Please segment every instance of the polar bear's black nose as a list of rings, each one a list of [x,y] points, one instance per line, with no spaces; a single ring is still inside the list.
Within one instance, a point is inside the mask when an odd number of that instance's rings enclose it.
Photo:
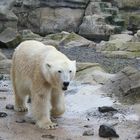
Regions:
[[[69,84],[69,82],[63,82],[63,84],[66,88]]]

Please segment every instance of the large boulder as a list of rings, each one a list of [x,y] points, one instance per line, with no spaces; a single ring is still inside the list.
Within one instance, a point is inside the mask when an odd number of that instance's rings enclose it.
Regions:
[[[82,82],[82,83],[97,84],[105,84],[108,80],[109,79],[113,77],[115,75],[107,73],[98,63],[77,63],[77,67],[76,80]]]
[[[22,40],[22,41],[29,40],[36,40],[40,41],[43,40],[43,39],[44,38],[39,35],[32,32],[31,30],[27,29],[26,30],[22,30],[19,32],[21,36]]]
[[[115,0],[115,1],[117,4],[119,8],[124,9],[122,8],[126,8],[129,9],[127,8],[134,9],[138,9],[140,6],[140,1],[138,0]]]
[[[125,11],[122,12],[122,16],[125,20],[125,25],[126,23],[125,27],[126,25],[127,29],[131,31],[135,34],[137,31],[138,30],[140,29],[140,17],[139,10],[135,10],[131,12]]]
[[[79,9],[63,8],[52,8],[46,7],[44,8],[39,8],[35,10],[34,11],[29,13],[29,15],[28,22],[29,20],[28,27],[33,30],[32,31],[36,32],[40,34],[47,35],[45,34],[55,33],[63,31],[73,32],[72,31],[76,32],[78,29],[78,27],[81,22],[84,12],[84,10],[83,9]]]
[[[102,89],[108,93],[111,93],[113,96],[113,94],[117,96],[118,97],[122,97],[119,99],[124,100],[125,100],[129,99],[127,97],[132,97],[136,99],[140,92],[140,71],[134,68],[130,67],[127,67],[125,68],[118,73],[114,75],[115,76],[111,78],[111,79],[106,82]],[[132,99],[132,98],[130,99],[131,101]]]
[[[11,28],[7,28],[2,32],[0,34],[0,43],[1,47],[10,47],[8,48],[16,47],[21,41],[21,36],[20,35],[15,29]]]
[[[118,34],[120,35],[115,35],[111,36],[109,41],[107,42],[102,42],[96,47],[96,51],[99,52],[103,53],[106,57],[112,57],[129,58],[135,58],[140,57],[140,42],[135,42],[133,41],[133,37],[132,35],[122,34]]]
[[[63,31],[73,32],[77,32],[78,30],[78,28],[81,23],[84,13],[85,10],[83,9],[85,8],[88,1],[89,0],[75,0],[77,1],[72,0],[66,1],[68,0],[63,0],[58,2],[57,0],[50,1],[38,0],[29,0],[31,1],[25,0],[26,1],[20,0],[21,1],[18,0],[15,4],[14,12],[18,17],[19,21],[18,23],[18,27],[22,29],[26,29],[26,28],[30,29],[34,32],[45,36],[46,35],[52,33],[57,33]]]
[[[73,32],[72,33],[64,32],[64,31],[59,33],[53,34],[47,35],[47,36],[43,38],[43,43],[47,45],[50,44],[48,45],[53,45],[57,47],[61,46],[66,48],[77,47],[84,47],[82,46],[87,47],[90,45],[91,41],[90,41],[79,35]]]
[[[116,5],[118,6],[121,11],[121,14],[125,21],[125,25],[127,29],[133,31],[133,33],[136,33],[139,28],[140,30],[140,17],[139,13],[140,1],[138,0],[115,0]]]
[[[110,35],[116,33],[120,33],[121,31],[124,27],[124,20],[119,16],[119,12],[118,8],[112,5],[112,1],[105,1],[97,0],[93,0],[91,1],[90,1],[85,11],[85,16],[82,23],[79,28],[79,34],[83,35],[84,37],[99,41],[103,39],[107,41]]]
[[[83,23],[80,25],[79,30],[79,34],[87,38],[92,39],[100,40],[103,39],[107,40],[108,39],[110,35],[114,33],[114,27],[105,23],[105,20],[103,16],[99,15],[93,15],[89,16],[85,16],[83,20]]]
[[[17,27],[17,23],[18,19],[16,15],[12,12],[12,7],[15,0],[1,0],[0,3],[0,22],[1,20],[0,25],[0,32],[7,28],[8,27],[10,27],[16,29]]]

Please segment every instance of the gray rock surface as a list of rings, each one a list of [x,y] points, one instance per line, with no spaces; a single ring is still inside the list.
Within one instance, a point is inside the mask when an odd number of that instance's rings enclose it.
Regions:
[[[57,47],[61,47],[59,46],[67,48],[78,47],[87,47],[91,44],[94,44],[94,42],[92,42],[77,34],[73,32],[71,33],[65,32],[61,32],[59,33],[53,34],[47,35],[47,36],[43,38],[42,42],[47,45],[52,45]]]
[[[0,43],[2,47],[4,47],[15,48],[21,41],[21,36],[20,35],[15,29],[11,28],[7,28],[2,32],[0,34]]]
[[[126,97],[134,97],[135,100],[139,94],[140,90],[140,71],[134,68],[131,67],[127,67],[123,69],[123,70],[116,74],[108,81],[106,83],[103,87],[103,91],[104,90],[109,93],[114,94],[119,97],[123,97],[121,98],[119,98],[123,101],[127,100],[128,98]],[[136,100],[135,101],[136,103]]]
[[[6,57],[1,51],[0,49],[0,61],[6,59]]]
[[[14,3],[14,0],[8,0],[4,1],[6,0],[1,0],[0,3],[0,32],[7,28],[7,27],[11,27],[15,29],[17,28],[17,21],[18,19],[16,15],[12,12],[12,8]]]
[[[79,28],[79,34],[83,35],[84,36],[93,40],[100,40],[105,39],[103,40],[108,40],[108,39],[110,35],[121,31],[124,26],[124,20],[119,16],[119,12],[118,8],[112,5],[111,1],[90,1],[85,11],[85,16],[82,23]]]
[[[105,19],[102,16],[98,15],[92,15],[90,16],[85,16],[83,20],[83,23],[80,25],[79,30],[79,34],[90,39],[102,40],[103,39],[107,40],[108,39],[110,35],[114,33],[114,29],[115,29],[114,27],[105,23]]]
[[[99,44],[97,45],[96,50],[98,52],[99,52],[103,53],[106,57],[112,57],[110,58],[116,57],[127,58],[125,59],[130,58],[139,58],[140,56],[140,42],[138,42],[138,39],[137,34],[134,36],[126,34],[116,34],[118,35],[113,35],[111,36],[109,41],[105,42],[103,41]]]
[[[43,7],[39,8],[38,8],[32,11],[31,10],[29,14],[28,21],[29,21],[27,26],[34,32],[45,35],[47,34],[60,32],[63,31],[72,32],[72,31],[76,32],[78,29],[79,24],[81,23],[84,12],[84,10],[83,9],[79,9],[63,8],[55,8]]]
[[[104,70],[98,63],[77,63],[77,69],[76,80],[86,83],[95,84],[105,84],[113,75],[106,72]]]
[[[10,73],[11,64],[11,60],[7,59],[3,59],[5,60],[1,60],[0,63],[0,72],[1,74],[5,74]]]
[[[16,0],[15,6],[16,4],[16,6],[20,6],[22,5],[26,7],[52,7],[54,8],[59,7],[63,7],[78,8],[85,8],[87,3],[88,3],[89,0],[58,0],[60,1],[56,0],[50,0],[52,1],[46,0],[47,1],[41,0],[29,0],[31,1],[27,0]]]

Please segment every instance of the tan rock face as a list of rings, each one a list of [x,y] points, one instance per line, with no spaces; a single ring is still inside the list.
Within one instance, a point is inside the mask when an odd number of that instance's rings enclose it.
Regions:
[[[56,8],[44,7],[40,7],[42,8],[38,8],[30,12],[28,18],[28,23],[27,27],[31,29],[34,32],[44,35],[52,33],[56,33],[58,32],[65,31],[72,32],[72,31],[76,32],[79,25],[82,20],[83,14],[84,14],[84,10],[83,9],[79,9],[63,8]]]
[[[77,69],[76,80],[80,81],[84,83],[97,84],[105,84],[108,79],[110,79],[113,75],[108,73],[104,71],[102,67],[97,63],[78,63],[77,65]]]
[[[102,53],[108,57],[114,57],[131,58],[136,58],[140,57],[140,42],[137,42],[137,40],[135,36],[134,37],[131,35],[123,34],[119,34],[117,35],[113,35],[111,36],[109,41],[107,42],[103,42],[99,44],[97,48],[97,52],[101,52]]]

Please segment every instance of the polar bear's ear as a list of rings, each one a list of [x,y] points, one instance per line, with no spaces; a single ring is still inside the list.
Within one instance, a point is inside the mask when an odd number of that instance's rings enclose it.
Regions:
[[[75,66],[76,64],[76,60],[74,60],[72,61]]]

